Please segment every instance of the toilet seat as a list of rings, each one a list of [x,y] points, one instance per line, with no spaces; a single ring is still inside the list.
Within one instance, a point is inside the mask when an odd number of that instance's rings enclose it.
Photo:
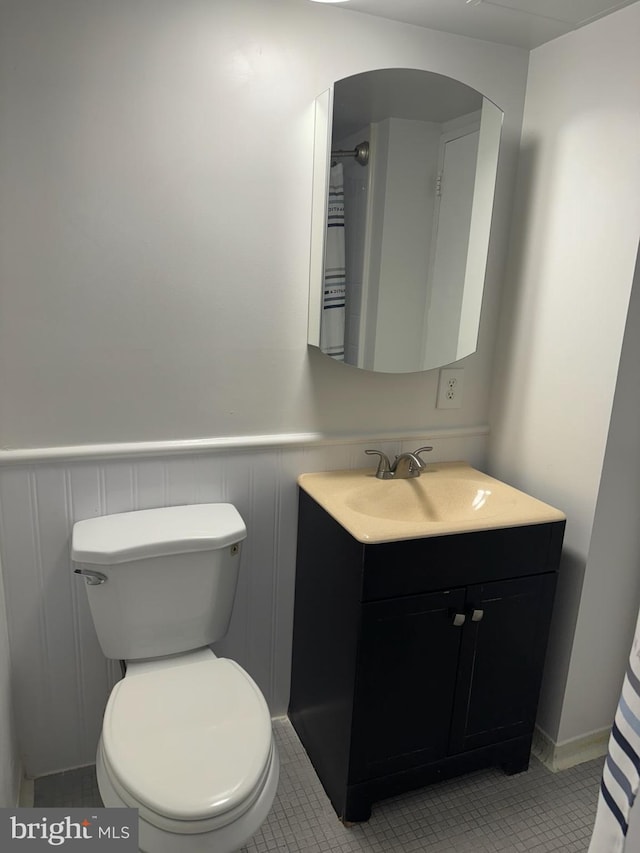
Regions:
[[[167,660],[135,669],[114,687],[105,710],[101,747],[105,770],[122,800],[140,811],[140,816],[155,826],[177,833],[207,832],[232,822],[250,808],[262,791],[273,757],[271,722],[267,705],[256,684],[240,666],[231,660],[217,658],[209,651],[204,657],[200,654],[182,656],[174,662]]]
[[[259,782],[250,797],[235,807],[215,817],[196,821],[188,821],[169,818],[152,810],[132,796],[130,792],[120,784],[104,753],[102,742],[100,742],[98,753],[98,764],[108,779],[108,783],[116,796],[120,801],[117,806],[137,809],[141,820],[160,830],[182,836],[208,833],[226,828],[241,821],[260,801],[275,775],[277,779],[279,763],[275,746],[272,745],[269,761]],[[270,805],[276,789],[274,789],[268,799]],[[111,807],[115,804],[110,802]]]

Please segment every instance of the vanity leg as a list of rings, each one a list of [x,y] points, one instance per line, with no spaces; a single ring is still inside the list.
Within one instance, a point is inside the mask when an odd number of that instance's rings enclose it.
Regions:
[[[512,760],[508,762],[505,762],[501,765],[502,769],[506,775],[515,775],[528,770],[529,764],[529,760],[528,756],[526,760],[518,759],[520,760]]]
[[[368,797],[358,792],[348,792],[346,797],[344,811],[340,818],[341,822],[347,827],[360,823],[368,821],[371,816],[371,802]]]
[[[504,760],[500,762],[500,766],[506,775],[514,775],[528,770],[531,752],[531,739],[527,738],[522,746],[513,750]]]

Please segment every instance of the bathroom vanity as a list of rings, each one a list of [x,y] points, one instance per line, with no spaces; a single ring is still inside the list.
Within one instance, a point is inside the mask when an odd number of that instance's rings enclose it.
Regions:
[[[461,463],[447,463],[402,486],[376,481],[371,472],[336,472],[300,477],[300,495],[290,718],[339,817],[346,822],[367,821],[373,802],[435,781],[494,764],[511,774],[527,769],[565,523],[564,514]],[[389,499],[388,485],[394,485],[399,496]],[[403,506],[394,520],[393,502]]]

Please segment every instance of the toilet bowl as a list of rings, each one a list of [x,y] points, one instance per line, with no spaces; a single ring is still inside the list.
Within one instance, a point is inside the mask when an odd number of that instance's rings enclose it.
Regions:
[[[238,572],[239,543],[245,534],[244,522],[231,504],[215,504],[131,512],[76,523],[71,554],[86,582],[89,602],[101,645],[108,656],[127,660],[126,675],[114,687],[106,706],[96,762],[99,789],[105,806],[139,809],[139,849],[145,853],[235,853],[256,832],[270,811],[277,789],[279,765],[267,704],[254,680],[235,661],[217,657],[209,647],[196,643],[211,642],[227,630]]]
[[[279,759],[272,738],[270,715],[263,696],[249,675],[233,661],[218,658],[207,649],[160,661],[129,664],[125,678],[116,685],[107,704],[97,758],[98,786],[107,807],[131,807],[139,809],[139,848],[146,853],[213,853],[237,851],[258,830],[271,808],[278,780]]]

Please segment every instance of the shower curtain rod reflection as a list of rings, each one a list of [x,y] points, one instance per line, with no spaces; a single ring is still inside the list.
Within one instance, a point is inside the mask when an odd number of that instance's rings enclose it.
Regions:
[[[355,149],[349,150],[331,150],[331,158],[350,157],[354,157],[357,163],[358,163],[362,166],[367,166],[369,159],[369,141],[363,141],[356,146]]]

